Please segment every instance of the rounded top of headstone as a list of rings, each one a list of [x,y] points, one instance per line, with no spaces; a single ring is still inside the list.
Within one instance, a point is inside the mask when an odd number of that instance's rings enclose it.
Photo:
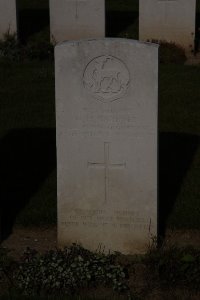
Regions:
[[[89,39],[71,40],[67,40],[56,44],[55,48],[67,45],[77,45],[87,43],[104,43],[108,42],[119,43],[126,43],[131,44],[136,46],[136,45],[140,46],[151,47],[159,48],[159,44],[155,43],[140,41],[131,39],[121,38],[91,38]]]

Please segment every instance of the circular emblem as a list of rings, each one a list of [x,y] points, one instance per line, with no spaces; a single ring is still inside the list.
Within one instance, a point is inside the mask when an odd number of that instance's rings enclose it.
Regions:
[[[83,76],[83,85],[91,95],[103,102],[110,102],[118,99],[122,97],[128,89],[130,78],[129,72],[125,64],[119,59],[115,57],[111,56],[100,56],[95,58],[91,61],[89,63],[86,67]]]

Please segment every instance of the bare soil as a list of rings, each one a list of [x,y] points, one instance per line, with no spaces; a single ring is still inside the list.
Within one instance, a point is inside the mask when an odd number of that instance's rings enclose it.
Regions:
[[[24,250],[28,247],[32,249],[36,249],[40,253],[44,252],[51,249],[55,249],[57,246],[57,227],[42,228],[34,227],[30,228],[18,227],[14,227],[12,234],[1,244],[1,246],[10,250],[10,255],[18,259],[22,254]],[[200,230],[168,230],[165,237],[164,241],[165,245],[169,246],[173,246],[182,247],[191,246],[195,248],[200,249]]]
[[[57,246],[57,229],[56,227],[42,228],[34,227],[30,228],[18,227],[14,227],[12,234],[4,241],[2,242],[1,246],[10,250],[9,254],[15,258],[17,259],[23,254],[24,250],[28,247],[32,249],[36,249],[39,253],[42,253],[51,249],[55,249]]]

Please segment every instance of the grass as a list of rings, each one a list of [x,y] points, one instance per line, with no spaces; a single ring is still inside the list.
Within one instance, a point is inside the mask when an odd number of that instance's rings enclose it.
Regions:
[[[0,90],[1,102],[1,120],[3,124],[0,129],[0,135],[7,129],[14,128],[50,127],[55,127],[54,102],[54,72],[52,63],[44,62],[38,62],[13,63],[5,62],[1,62],[0,84],[1,86]]]
[[[180,65],[163,65],[160,70],[160,91],[159,128],[161,132],[169,132],[177,134],[177,141],[178,137],[183,148],[173,157],[175,158],[171,176],[173,179],[173,172],[177,172],[177,177],[179,171],[185,174],[179,183],[179,187],[176,193],[176,197],[174,202],[171,206],[171,211],[167,223],[169,227],[178,228],[200,228],[199,220],[200,212],[198,203],[200,198],[199,182],[200,174],[200,141],[199,137],[200,129],[200,123],[199,119],[200,105],[199,99],[200,91],[200,87],[198,83],[198,77],[200,74],[200,68]],[[169,184],[168,188],[173,190],[174,181],[169,178],[168,183]],[[167,152],[162,154],[167,157]],[[166,199],[170,204],[170,199]],[[173,149],[174,153],[177,149]],[[184,168],[184,161],[185,163],[185,171]]]
[[[6,215],[9,215],[9,208],[11,204],[13,208],[13,214],[12,218],[14,219],[18,213],[28,202],[29,204],[21,214],[17,217],[18,223],[38,225],[46,223],[56,223],[56,174],[55,170],[56,164],[55,159],[56,155],[55,136],[55,114],[54,91],[54,74],[53,63],[37,61],[33,62],[15,63],[1,62],[0,83],[0,90],[1,108],[0,113],[1,125],[0,129],[1,145],[1,170],[0,174],[1,180],[4,184],[2,191],[2,196],[4,200],[3,209]]]
[[[161,134],[160,143],[160,194],[161,198],[160,200],[161,210],[169,210],[167,221],[167,226],[175,228],[200,228],[200,224],[199,220],[200,212],[198,204],[200,197],[200,192],[199,188],[200,180],[200,140],[199,136],[200,130],[200,123],[199,118],[200,104],[199,99],[200,91],[200,87],[198,83],[198,78],[200,75],[200,67],[177,65],[160,65],[159,88],[159,130]]]
[[[175,131],[175,132],[198,135],[199,133],[199,118],[200,104],[199,99],[200,87],[198,83],[198,78],[200,70],[200,67],[191,66],[177,65],[160,65],[159,89],[160,113],[159,115],[160,121],[159,127],[161,131]]]
[[[52,62],[38,61],[27,61],[23,63],[0,61],[0,115],[1,125],[0,130],[1,180],[4,184],[2,195],[4,202],[2,209],[5,216],[9,215],[11,205],[13,209],[9,222],[15,222],[24,226],[56,224],[56,173],[55,124],[54,67]],[[200,191],[200,145],[199,141],[200,125],[199,117],[200,105],[200,87],[199,83],[200,73],[200,67],[171,64],[169,65],[160,65],[159,78],[159,121],[160,143],[160,202],[159,215],[164,227],[173,228],[200,229],[200,211],[199,207]],[[132,37],[137,36],[138,16],[138,1],[126,0],[121,1],[111,0],[106,2],[108,18],[108,32],[114,36],[125,36],[127,32]],[[19,10],[48,10],[48,0],[33,1],[19,0]],[[34,30],[30,31],[26,37],[30,38]],[[119,23],[110,23],[120,19]],[[39,30],[44,30],[43,24]]]

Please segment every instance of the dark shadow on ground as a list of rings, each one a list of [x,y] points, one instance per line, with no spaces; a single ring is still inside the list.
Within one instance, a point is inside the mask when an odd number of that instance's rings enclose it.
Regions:
[[[51,171],[56,168],[56,150],[55,129],[33,128],[35,129],[22,129],[10,131],[0,142],[0,182],[1,186],[0,191],[0,202],[1,240],[5,239],[10,234],[17,215],[25,206],[28,202],[30,198],[40,187]]]
[[[135,22],[138,18],[138,16],[139,16],[137,12],[130,12],[112,11],[107,11],[106,14],[106,36],[109,37],[114,37],[118,36],[120,32],[124,31],[129,26]]]
[[[200,26],[200,13],[196,13],[196,24],[195,22],[196,28],[199,26]]]
[[[41,31],[45,28],[49,26],[49,10],[43,9],[39,10],[35,9],[26,9],[22,10],[19,10],[18,15],[18,33],[19,39],[22,43],[26,43],[29,37],[34,34]]]
[[[161,133],[159,136],[159,207],[158,211],[159,219],[159,235],[164,237],[166,226],[167,219],[170,214],[172,210],[181,186],[183,180],[190,166],[196,151],[200,142],[199,136],[175,133]]]
[[[200,13],[196,13],[195,29],[194,44],[194,54],[196,54],[200,52]]]

